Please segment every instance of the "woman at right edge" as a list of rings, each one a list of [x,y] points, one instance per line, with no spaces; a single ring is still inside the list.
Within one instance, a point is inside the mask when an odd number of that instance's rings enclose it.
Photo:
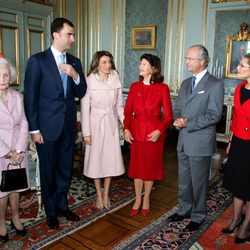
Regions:
[[[233,201],[234,207],[233,217],[229,226],[222,229],[222,233],[226,233],[228,234],[232,233],[239,228],[237,235],[235,238],[235,243],[239,244],[244,242],[248,239],[250,226],[250,149],[250,52],[243,57],[243,58],[237,68],[237,79],[243,79],[244,81],[237,86],[234,96],[234,109],[231,127],[231,135],[227,149],[228,159],[223,181],[223,187],[224,187],[233,193],[234,197]],[[246,204],[246,212],[244,220],[242,220],[242,212],[244,204]]]
[[[140,81],[132,84],[127,99],[124,112],[125,116],[124,123],[124,134],[125,140],[131,144],[131,151],[129,168],[128,172],[128,176],[134,179],[135,193],[136,197],[135,202],[130,212],[130,216],[135,216],[138,212],[141,205],[142,193],[143,185],[145,190],[141,212],[143,216],[147,216],[150,212],[150,195],[154,181],[157,180],[161,180],[164,178],[163,169],[163,155],[164,143],[166,136],[166,130],[170,125],[172,121],[172,111],[170,95],[168,86],[162,82],[164,78],[161,74],[161,64],[160,60],[157,56],[150,54],[145,54],[141,56],[139,69]]]

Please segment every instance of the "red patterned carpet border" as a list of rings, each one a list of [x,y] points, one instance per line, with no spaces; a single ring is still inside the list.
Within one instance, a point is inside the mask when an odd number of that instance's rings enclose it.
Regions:
[[[238,245],[234,243],[234,239],[237,232],[230,235],[231,234],[225,234],[221,233],[221,229],[228,226],[230,224],[233,212],[233,204],[231,204],[222,214],[222,215],[217,218],[217,219],[200,238],[198,242],[203,248],[204,249],[209,250],[213,250],[217,249],[222,250],[250,250],[250,242],[247,242],[243,244]]]
[[[126,204],[134,198],[134,191],[132,182],[124,178],[117,178],[112,180],[110,194],[111,206],[111,211],[99,211],[95,206],[96,198],[93,185],[90,188],[90,197],[84,197],[83,195],[85,191],[85,181],[81,178],[74,178],[72,181],[71,188],[69,194],[70,208],[79,215],[81,220],[78,222],[68,222],[64,217],[59,217],[60,226],[60,230],[52,230],[47,227],[44,212],[38,214],[38,207],[37,198],[34,192],[26,193],[21,199],[21,214],[22,220],[28,230],[27,236],[23,237],[17,236],[14,231],[10,227],[10,221],[8,221],[8,229],[10,240],[5,244],[0,243],[0,249],[16,250],[39,249],[44,246],[72,232],[87,225],[94,220],[117,208]],[[9,219],[10,215],[8,215]]]

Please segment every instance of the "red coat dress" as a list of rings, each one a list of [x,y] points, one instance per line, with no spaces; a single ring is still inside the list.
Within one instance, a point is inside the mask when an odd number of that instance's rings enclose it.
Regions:
[[[241,88],[248,83],[245,81],[241,83],[240,83],[238,87],[236,88],[234,96],[234,110],[232,119],[231,130],[235,136],[236,136],[244,140],[250,140],[250,100],[249,100],[242,104],[240,102],[240,96]]]
[[[172,109],[170,95],[168,86],[162,83],[157,83],[150,85],[144,85],[142,80],[131,85],[124,111],[125,116],[124,123],[124,128],[129,129],[134,139],[131,145],[131,151],[129,168],[128,173],[129,177],[136,179],[149,180],[161,180],[164,178],[163,169],[163,155],[164,141],[166,137],[166,130],[172,121]],[[155,130],[161,130],[161,136],[157,142],[148,142],[148,135]]]

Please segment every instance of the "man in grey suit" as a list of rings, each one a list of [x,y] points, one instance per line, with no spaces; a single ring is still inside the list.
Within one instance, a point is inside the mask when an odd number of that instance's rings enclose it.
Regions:
[[[167,219],[172,222],[177,221],[181,221],[191,217],[191,220],[184,230],[190,232],[198,229],[205,219],[207,214],[206,204],[211,158],[216,148],[216,124],[220,121],[224,98],[224,86],[222,82],[213,76],[206,70],[209,62],[209,56],[205,47],[201,45],[195,45],[188,49],[185,59],[186,69],[194,75],[183,81],[176,103],[174,111],[174,125],[179,131],[178,145],[177,146],[179,171],[179,211],[171,216]]]

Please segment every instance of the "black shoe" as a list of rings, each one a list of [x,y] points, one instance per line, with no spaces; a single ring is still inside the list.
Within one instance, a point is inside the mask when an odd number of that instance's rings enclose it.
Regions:
[[[55,217],[48,217],[47,220],[47,224],[49,228],[54,229],[59,229],[59,222],[57,218]]]
[[[202,225],[204,221],[200,223],[197,223],[192,221],[185,227],[183,231],[186,232],[191,232],[195,231]]]
[[[11,221],[11,228],[14,229],[15,229],[17,235],[22,236],[26,236],[27,235],[27,231],[25,227],[23,225],[23,229],[21,230],[17,229],[14,224],[12,220]]]
[[[188,215],[184,215],[184,216],[177,214],[179,213],[174,213],[174,214],[168,217],[168,221],[172,222],[183,221],[185,219],[190,218],[190,216]]]
[[[243,223],[245,216],[241,216],[241,218],[238,224],[232,229],[231,229],[228,227],[222,229],[221,232],[225,234],[231,234],[232,233]]]
[[[2,236],[1,234],[0,237],[0,242],[5,243],[9,240],[9,236],[7,232],[6,235]]]
[[[80,219],[80,217],[76,214],[69,210],[65,211],[62,211],[58,213],[58,216],[63,216],[69,221],[79,221]]]
[[[240,244],[246,242],[248,238],[249,237],[241,238],[240,238],[236,236],[234,241],[236,244]]]

